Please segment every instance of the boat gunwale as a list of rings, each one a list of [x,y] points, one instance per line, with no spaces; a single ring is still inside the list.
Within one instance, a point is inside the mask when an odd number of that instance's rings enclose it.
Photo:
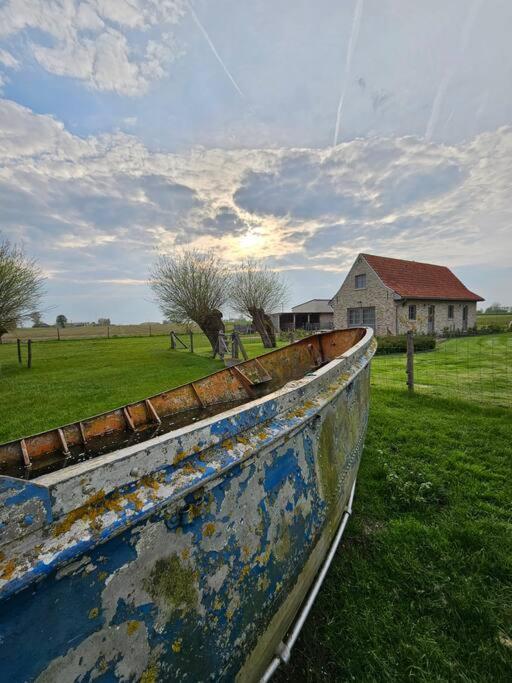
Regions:
[[[232,366],[227,366],[201,376],[195,379],[155,393],[138,400],[122,404],[104,411],[55,426],[48,429],[18,437],[4,442],[0,442],[0,448],[16,444],[23,440],[31,439],[43,436],[59,429],[63,430],[69,427],[73,427],[81,422],[86,422],[107,416],[118,411],[135,406],[147,400],[150,401],[163,395],[192,385],[219,374],[227,372],[233,367],[242,367],[248,363],[281,352],[288,347],[284,346],[270,350],[259,355],[242,361]],[[337,329],[321,332],[317,332],[295,341],[288,346],[295,345],[299,345],[305,342],[310,338],[332,333],[337,331],[354,330],[361,329],[365,330],[372,329],[362,326],[352,328]],[[182,414],[191,410],[190,407],[172,414]],[[226,402],[219,401],[210,405],[221,405]],[[248,398],[242,405],[257,399]],[[363,334],[363,338],[349,349],[355,348],[364,338]],[[269,394],[262,397],[265,398],[271,394]],[[198,420],[196,424],[203,421]],[[216,417],[219,413],[211,417]]]
[[[30,480],[32,483],[50,488],[66,481],[118,462],[156,446],[161,446],[170,441],[176,440],[197,431],[210,428],[214,424],[257,408],[278,398],[282,398],[300,388],[305,387],[334,367],[334,363],[352,356],[369,343],[374,335],[372,328],[355,328],[365,330],[363,337],[346,351],[320,367],[298,379],[290,380],[281,387],[261,397],[251,399],[237,406],[175,429],[134,444],[130,444],[93,458],[41,476]],[[165,465],[159,465],[152,471],[157,471],[163,468],[178,463],[169,462]],[[222,439],[215,443],[206,444],[202,450],[218,445]],[[277,349],[269,353],[274,353],[281,349]],[[270,416],[264,419],[271,418],[276,416]]]

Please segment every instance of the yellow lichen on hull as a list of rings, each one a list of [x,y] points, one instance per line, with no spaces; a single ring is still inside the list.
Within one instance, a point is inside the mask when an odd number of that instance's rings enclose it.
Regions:
[[[130,636],[134,634],[139,628],[141,624],[141,622],[136,620],[132,620],[127,622],[127,634]]]
[[[148,577],[144,581],[144,587],[149,594],[156,602],[163,603],[168,609],[181,611],[182,615],[195,609],[198,601],[198,572],[183,565],[177,555],[172,555],[156,561]]]
[[[203,526],[203,535],[209,537],[213,536],[215,532],[215,526],[216,525],[211,522],[208,523]]]
[[[85,505],[73,510],[66,515],[62,522],[57,523],[53,531],[54,535],[57,536],[67,532],[78,520],[93,522],[106,511],[105,500],[105,493],[103,489],[88,499]]]
[[[11,559],[6,562],[2,568],[1,572],[0,577],[1,578],[7,581],[11,579],[16,569],[16,565],[15,560]]]
[[[155,664],[153,664],[145,670],[142,675],[140,679],[140,683],[157,683],[158,677],[158,666]]]

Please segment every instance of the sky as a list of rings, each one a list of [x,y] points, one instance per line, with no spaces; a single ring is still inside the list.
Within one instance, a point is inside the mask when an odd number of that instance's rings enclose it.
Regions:
[[[290,292],[283,309],[309,299],[333,297],[359,251],[449,265],[465,284],[488,301],[512,305],[512,3],[508,0],[106,0],[0,0],[0,236],[22,245],[45,272],[44,318],[51,322],[59,312],[76,322],[110,316],[112,322],[124,323],[163,319],[146,282],[157,257],[187,247],[215,253],[235,266],[244,258],[255,256],[282,273]]]

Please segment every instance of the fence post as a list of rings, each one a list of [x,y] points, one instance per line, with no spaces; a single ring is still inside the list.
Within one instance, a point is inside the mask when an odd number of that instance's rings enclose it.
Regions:
[[[17,339],[17,348],[18,360],[19,364],[22,364],[21,347],[21,341],[18,337]]]
[[[28,339],[27,345],[28,345],[27,367],[30,368],[32,367],[32,340]]]
[[[406,334],[407,344],[407,367],[406,371],[407,375],[407,384],[409,392],[414,392],[414,342],[413,333],[410,329]]]
[[[176,349],[176,345],[174,336],[174,332],[172,329],[170,333],[171,349],[175,350]]]
[[[193,332],[191,331],[189,331],[190,345],[190,352],[193,353],[194,353],[194,347],[193,336]]]

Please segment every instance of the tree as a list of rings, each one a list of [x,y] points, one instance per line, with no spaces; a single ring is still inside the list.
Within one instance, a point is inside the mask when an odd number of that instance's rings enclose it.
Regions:
[[[56,318],[56,322],[57,326],[63,328],[65,327],[67,322],[67,318],[65,315],[61,314],[59,314]]]
[[[109,326],[111,325],[111,321],[110,318],[99,318],[98,321],[98,325],[103,326]]]
[[[25,318],[29,317],[30,313],[39,303],[42,293],[42,285],[43,279],[40,271],[35,261],[27,258],[21,248],[11,244],[7,241],[2,241],[0,245],[0,336],[14,328]]]
[[[195,322],[208,338],[214,350],[217,344],[219,331],[224,330],[221,309],[228,299],[229,289],[229,272],[222,260],[212,253],[206,254],[189,248],[171,256],[163,256],[158,259],[151,274],[150,284],[165,318],[172,322],[181,323]]]
[[[490,314],[495,313],[493,314],[507,313],[507,307],[503,306],[502,305],[502,304],[498,302],[494,302],[493,304],[486,309],[485,313]]]
[[[41,326],[42,322],[42,317],[41,313],[37,311],[32,311],[28,316],[32,322],[32,327],[37,327]]]
[[[235,309],[243,315],[249,315],[254,326],[260,335],[265,348],[276,347],[275,331],[269,313],[278,309],[287,298],[287,288],[280,275],[253,259],[247,259],[233,275],[231,281],[230,300]]]

